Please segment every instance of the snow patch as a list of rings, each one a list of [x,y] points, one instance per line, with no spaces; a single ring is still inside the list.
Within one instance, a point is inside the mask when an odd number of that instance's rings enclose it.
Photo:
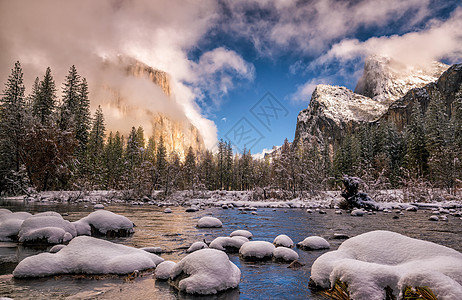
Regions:
[[[253,235],[250,231],[244,230],[237,230],[233,231],[230,235],[230,237],[238,236],[242,236],[248,239],[250,239],[254,236]]]
[[[25,258],[17,266],[13,272],[13,276],[17,278],[36,277],[42,277],[63,274],[127,274],[139,270],[154,268],[164,259],[154,254],[138,249],[87,236],[81,236],[75,238],[65,247],[57,253],[43,253]]]
[[[170,275],[173,285],[181,291],[184,291],[190,294],[215,294],[220,291],[237,287],[240,281],[241,272],[237,266],[230,261],[228,255],[221,251],[213,249],[202,249],[188,255],[175,265],[171,271]],[[182,276],[178,276],[183,273],[190,276],[181,280]],[[177,283],[174,281],[180,279]]]
[[[99,210],[89,214],[88,216],[81,219],[73,223],[77,231],[78,235],[92,235],[91,226],[95,229],[101,234],[105,235],[110,231],[115,232],[119,232],[123,231],[129,234],[133,232],[133,223],[129,219],[124,216],[116,214],[112,212],[105,210]]]
[[[202,217],[198,222],[197,227],[202,228],[221,228],[223,225],[221,221],[215,217],[205,216],[206,217]]]
[[[286,235],[283,234],[278,236],[274,239],[273,243],[276,247],[281,246],[291,248],[294,246],[294,243],[291,238]]]
[[[462,299],[462,254],[450,248],[429,242],[407,237],[397,233],[386,231],[373,231],[356,236],[343,242],[337,250],[323,254],[314,263],[311,270],[311,280],[317,285],[326,289],[332,287],[333,283],[337,280],[347,283],[349,292],[352,299],[385,299],[385,287],[390,287],[397,298],[402,298],[402,292],[406,286],[416,287],[421,286],[426,286],[430,288],[438,299]]]
[[[241,247],[239,251],[239,254],[245,259],[264,259],[271,258],[276,247],[271,243],[266,241],[249,241],[251,242],[244,243]]]
[[[283,247],[278,247],[273,251],[273,255],[276,260],[282,260],[290,262],[298,259],[299,257],[299,255],[293,250],[289,248]]]
[[[17,239],[21,226],[24,220],[32,216],[30,213],[24,212],[17,212],[13,213],[6,209],[0,209],[0,240],[5,242],[10,241]]]
[[[301,242],[297,244],[297,246],[304,250],[312,250],[329,249],[330,247],[330,243],[329,245],[328,241],[321,237],[317,236],[311,236],[306,238]]]
[[[49,244],[58,244],[67,242],[77,235],[76,229],[74,225],[68,221],[63,219],[61,215],[57,214],[58,216],[42,214],[38,214],[23,221],[18,235],[19,239],[19,242],[24,243],[45,242]]]
[[[206,243],[199,241],[200,242],[195,242],[188,248],[186,252],[189,253],[191,253],[195,251],[203,249],[208,248],[208,245]]]
[[[241,236],[237,236],[233,237],[218,237],[211,242],[209,246],[211,248],[223,251],[228,251],[232,252],[235,251],[237,252],[241,247],[244,243],[248,242],[250,241],[246,238]]]
[[[175,267],[176,263],[172,261],[163,261],[156,267],[155,274],[155,278],[157,279],[164,280],[168,280],[170,276],[171,270]]]

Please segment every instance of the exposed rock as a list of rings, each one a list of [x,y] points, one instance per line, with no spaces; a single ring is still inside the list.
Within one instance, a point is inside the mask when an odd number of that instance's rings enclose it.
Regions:
[[[360,192],[358,191],[360,182],[359,178],[355,177],[343,176],[342,182],[344,185],[344,189],[341,194],[342,197],[345,198],[348,209],[357,208],[362,208],[375,210],[379,209],[377,203],[370,198],[366,193]],[[357,216],[361,216],[364,214],[359,214],[357,210],[353,210],[351,215]]]
[[[413,106],[418,102],[420,103],[424,115],[432,97],[434,97],[440,92],[445,102],[448,115],[451,115],[451,108],[456,94],[462,83],[462,64],[457,64],[452,66],[445,72],[441,76],[436,82],[430,83],[423,87],[410,90],[406,95],[393,103],[378,121],[380,123],[391,123],[395,125],[398,130],[403,130],[406,125],[410,123],[412,110]]]
[[[334,145],[339,144],[346,132],[353,132],[359,125],[377,120],[386,110],[387,106],[372,99],[355,93],[344,87],[324,85],[318,85],[313,93],[308,109],[302,110],[298,116],[294,141],[296,144],[301,141],[315,141],[321,144],[327,142]]]
[[[146,121],[150,119],[150,124],[144,124],[143,126],[148,136],[152,136],[156,142],[162,137],[168,154],[174,151],[178,153],[180,157],[183,157],[190,146],[196,151],[200,151],[205,148],[203,139],[199,131],[191,122],[181,109],[175,102],[173,95],[170,76],[166,72],[155,69],[141,62],[131,58],[125,57],[118,57],[118,59],[104,61],[103,67],[106,71],[111,70],[111,73],[123,73],[125,82],[129,82],[135,78],[146,78],[154,84],[158,86],[167,97],[164,101],[172,102],[164,105],[153,106],[148,109],[141,108],[133,105],[130,103],[144,101],[136,98],[137,94],[129,93],[125,92],[114,82],[103,81],[97,84],[95,94],[104,99],[104,103],[103,110],[109,110],[109,115],[118,115],[118,120],[122,117],[137,117],[141,115],[145,116]],[[109,117],[107,121],[110,129],[118,124],[112,124]],[[121,132],[126,135],[129,132]],[[132,125],[139,125],[139,122]]]
[[[344,87],[324,85],[318,85],[313,93],[308,108],[300,112],[298,116],[294,141],[295,145],[303,141],[311,143],[316,142],[321,145],[329,144],[331,155],[335,147],[340,144],[346,134],[355,132],[361,125],[377,122],[390,122],[395,124],[400,131],[409,120],[413,103],[417,100],[421,102],[424,112],[428,104],[430,95],[437,89],[445,96],[448,107],[453,100],[455,92],[459,89],[462,78],[461,65],[455,65],[444,72],[449,66],[434,61],[430,66],[420,68],[404,66],[393,59],[375,56],[366,59],[364,73],[358,82],[354,92]]]
[[[355,88],[354,92],[384,103],[389,104],[405,95],[410,89],[422,87],[429,83],[436,81],[440,75],[450,67],[448,65],[438,62],[434,62],[427,66],[407,66],[389,57],[374,55],[366,58],[364,65],[364,71]]]

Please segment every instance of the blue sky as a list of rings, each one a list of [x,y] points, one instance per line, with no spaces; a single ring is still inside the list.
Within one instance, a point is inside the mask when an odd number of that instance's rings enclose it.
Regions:
[[[192,60],[197,59],[204,52],[217,47],[222,47],[235,52],[254,67],[254,77],[250,80],[242,80],[237,75],[235,87],[221,97],[220,104],[207,115],[217,126],[219,139],[229,140],[236,146],[236,150],[241,151],[243,142],[237,142],[232,133],[235,126],[241,122],[243,117],[256,129],[255,136],[260,138],[256,144],[251,139],[252,153],[256,153],[276,145],[281,145],[286,137],[290,142],[294,138],[297,115],[303,109],[307,108],[313,87],[318,83],[327,83],[345,86],[353,90],[363,67],[363,57],[375,53],[372,48],[369,52],[368,45],[361,46],[376,38],[383,38],[383,44],[393,37],[402,39],[401,43],[411,51],[417,51],[407,45],[406,37],[415,33],[424,33],[430,30],[437,22],[439,27],[453,17],[459,1],[401,1],[401,7],[392,0],[390,6],[383,8],[384,13],[376,15],[376,20],[358,21],[351,29],[341,30],[327,39],[320,38],[316,45],[305,44],[303,34],[294,33],[292,40],[283,43],[279,43],[265,35],[265,31],[273,29],[281,23],[293,25],[290,18],[284,20],[283,13],[290,13],[292,8],[278,10],[269,5],[243,5],[237,8],[229,5],[234,12],[226,12],[229,2],[224,1],[222,5],[227,16],[223,17],[215,29],[205,34],[197,46],[189,55]],[[264,126],[250,110],[268,91],[287,109],[287,114],[281,114],[273,118],[271,126]],[[338,57],[332,56],[321,63],[317,61],[343,42],[355,40],[359,43],[358,49]],[[460,61],[462,46],[455,49],[447,49],[448,53],[422,55],[422,60],[436,59],[449,63]],[[256,31],[250,33],[242,33],[232,13],[241,15],[240,26],[248,26]],[[364,1],[353,1],[340,13],[349,14],[349,9],[359,9]],[[314,25],[310,22],[293,21],[299,27]],[[313,2],[308,1],[299,6],[308,11]],[[372,9],[381,10],[381,2],[363,9]],[[261,15],[272,21],[261,24]],[[327,12],[320,20],[330,18]],[[317,33],[312,33],[311,38],[318,39]],[[334,7],[339,2],[333,1],[323,1],[332,3]],[[205,104],[208,108],[211,102],[206,100]],[[351,21],[345,16],[341,16],[346,18],[345,24]],[[253,40],[260,38],[261,42],[257,43]],[[301,92],[304,86],[308,87],[306,91]],[[423,39],[432,42],[428,36]],[[421,52],[426,49],[417,49]]]
[[[15,60],[20,60],[23,66],[27,86],[31,85],[36,76],[42,76],[46,67],[50,66],[59,87],[70,65],[76,65],[79,73],[89,81],[92,109],[102,105],[109,130],[124,130],[141,124],[149,135],[152,114],[159,112],[170,115],[180,120],[188,120],[199,129],[208,148],[213,149],[218,139],[231,139],[237,151],[250,147],[253,154],[283,143],[286,137],[290,142],[294,136],[297,116],[300,110],[307,108],[312,91],[320,83],[340,85],[353,89],[362,71],[364,58],[371,54],[386,55],[406,64],[425,64],[434,60],[452,63],[462,62],[462,8],[459,0],[303,0],[218,0],[186,1],[138,0],[128,1],[106,0],[96,1],[22,0],[0,2],[0,78],[4,83]],[[154,68],[165,71],[170,75],[173,92],[171,100],[146,82],[124,79],[122,71],[114,69],[112,74],[101,68],[103,60],[115,62],[121,57],[134,58]],[[119,87],[128,97],[121,111],[100,95],[98,88],[108,83]]]

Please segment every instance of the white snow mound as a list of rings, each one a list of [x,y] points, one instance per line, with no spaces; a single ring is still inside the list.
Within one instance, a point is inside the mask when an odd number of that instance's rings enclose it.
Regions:
[[[330,248],[330,243],[329,245],[328,241],[321,237],[317,236],[311,236],[306,238],[301,242],[297,244],[297,246],[303,249],[308,250],[315,250],[326,249]]]
[[[14,240],[18,235],[22,224],[24,220],[32,216],[30,213],[24,212],[17,212],[13,213],[5,208],[0,211],[0,243],[1,241],[5,242]]]
[[[251,258],[262,259],[270,257],[272,257],[275,247],[272,243],[265,241],[249,241],[251,242],[244,243],[241,247],[239,253],[242,257],[247,258]]]
[[[293,250],[289,248],[285,247],[277,247],[273,252],[273,254],[274,258],[278,260],[291,261],[297,260],[299,257],[299,255]]]
[[[294,246],[294,243],[291,238],[286,235],[283,234],[278,236],[274,239],[273,243],[276,247],[281,246],[291,248]]]
[[[65,247],[56,253],[43,253],[25,258],[17,266],[13,272],[13,276],[18,278],[33,277],[42,277],[60,274],[125,274],[144,269],[155,268],[163,259],[154,254],[138,249],[96,238],[84,236],[80,236],[75,238]]]
[[[211,242],[209,246],[209,248],[211,248],[223,251],[230,250],[239,250],[244,243],[248,242],[250,241],[246,238],[241,236],[237,236],[233,237],[218,237]]]
[[[188,255],[179,262],[172,270],[169,277],[173,280],[182,273],[189,275],[189,277],[182,279],[178,282],[178,287],[180,291],[184,291],[191,294],[216,294],[217,292],[231,288],[235,288],[239,285],[241,273],[238,267],[229,260],[228,256],[224,252],[214,249],[202,249]]]
[[[188,248],[186,252],[189,253],[191,253],[198,250],[208,248],[207,244],[203,242],[199,241],[200,242],[195,242]]]
[[[338,250],[326,253],[319,257],[314,263],[311,270],[311,280],[322,288],[330,288],[337,279],[348,284],[348,289],[352,299],[385,299],[385,287],[389,286],[393,290],[393,294],[401,300],[403,291],[406,286],[417,287],[429,287],[438,299],[462,299],[462,254],[453,249],[429,242],[407,237],[397,233],[386,231],[372,231],[349,239],[342,243]]]
[[[244,230],[237,230],[233,231],[230,235],[230,237],[238,236],[242,236],[248,239],[252,239],[253,235],[250,231]]]
[[[112,212],[105,210],[99,210],[91,213],[87,216],[73,223],[77,231],[78,235],[91,235],[91,225],[101,233],[105,234],[109,231],[114,231],[125,230],[129,233],[133,233],[133,223],[129,219],[124,216],[116,214]]]
[[[18,235],[20,243],[31,243],[42,239],[51,244],[56,244],[65,243],[69,241],[77,235],[74,225],[60,216],[47,215],[43,214],[44,215],[37,215],[30,217],[23,221]]]
[[[202,228],[220,228],[223,226],[221,221],[215,217],[205,216],[206,217],[202,217],[198,222],[197,227]]]
[[[176,264],[175,262],[171,261],[163,261],[156,267],[155,274],[155,278],[157,279],[164,280],[168,280],[170,276],[171,271]]]

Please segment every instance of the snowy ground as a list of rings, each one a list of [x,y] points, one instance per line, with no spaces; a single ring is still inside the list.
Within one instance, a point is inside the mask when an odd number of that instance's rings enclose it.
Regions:
[[[124,191],[89,191],[85,192],[77,191],[52,191],[42,192],[32,197],[20,196],[5,198],[7,200],[25,200],[31,202],[49,202],[88,203],[88,205],[95,205],[100,204],[107,205],[125,203],[136,205],[181,206],[216,206],[231,205],[235,207],[253,207],[257,208],[261,207],[278,208],[323,208],[334,207],[340,203],[343,199],[340,195],[340,191],[323,191],[313,196],[307,196],[303,198],[296,198],[289,200],[268,199],[266,200],[257,200],[254,192],[250,191],[179,191],[166,198],[162,196],[162,192],[158,191],[154,192],[152,197],[145,197],[141,199],[133,200],[125,200]],[[462,195],[450,196],[438,191],[428,191],[425,200],[417,203],[410,203],[405,200],[405,193],[401,190],[381,190],[370,194],[374,200],[378,202],[381,209],[401,208],[405,209],[411,204],[419,207],[434,208],[462,208]]]

